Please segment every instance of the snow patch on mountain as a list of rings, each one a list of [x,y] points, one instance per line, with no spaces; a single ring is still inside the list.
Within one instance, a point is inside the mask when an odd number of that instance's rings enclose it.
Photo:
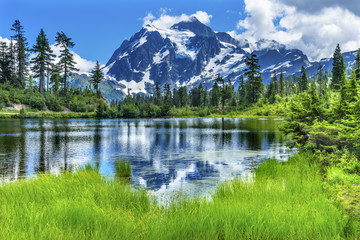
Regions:
[[[154,55],[153,60],[154,64],[160,64],[166,56],[168,56],[170,52],[169,51],[169,50],[164,51],[166,52],[161,52],[161,51],[155,54],[155,57]]]
[[[143,77],[141,81],[139,82],[137,82],[133,80],[129,81],[125,80],[116,81],[119,83],[117,84],[123,85],[123,89],[118,89],[124,92],[126,94],[128,94],[128,92],[136,94],[139,93],[144,93],[144,94],[148,93],[146,89],[148,87],[147,84],[153,85],[155,81],[151,80],[150,79],[150,68],[148,68],[145,72]]]

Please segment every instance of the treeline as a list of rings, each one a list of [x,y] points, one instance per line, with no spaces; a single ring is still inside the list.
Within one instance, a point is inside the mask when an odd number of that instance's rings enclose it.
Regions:
[[[308,76],[305,66],[303,66],[299,75],[289,76],[285,77],[282,71],[278,72],[274,71],[269,84],[264,85],[257,56],[253,53],[246,57],[245,62],[246,67],[244,70],[237,83],[238,87],[235,89],[234,84],[227,80],[223,79],[220,75],[216,78],[212,87],[209,91],[201,82],[197,87],[189,89],[185,86],[178,88],[171,89],[169,85],[161,86],[157,83],[154,88],[154,94],[150,95],[138,94],[133,95],[128,91],[127,97],[122,100],[111,102],[110,106],[100,106],[98,113],[99,117],[127,117],[131,118],[138,117],[188,116],[205,116],[215,113],[226,113],[240,111],[254,107],[270,105],[280,103],[287,103],[294,97],[304,92],[309,90],[312,85],[316,90],[320,98],[328,99],[331,91],[337,91],[340,87],[342,78],[346,76],[344,60],[338,44],[334,53],[334,67],[331,72],[323,69],[323,65],[319,64],[318,73]],[[357,69],[359,64],[359,56],[353,69]],[[278,112],[282,114],[280,110]]]
[[[93,111],[99,102],[102,97],[100,92],[98,86],[103,77],[98,61],[91,75],[91,82],[97,94],[88,89],[83,90],[74,88],[69,89],[69,79],[72,73],[79,70],[75,66],[74,56],[70,50],[76,44],[63,32],[56,32],[55,45],[60,47],[60,52],[59,59],[56,63],[54,55],[46,35],[42,28],[36,39],[36,43],[32,47],[28,47],[28,44],[24,29],[19,20],[16,20],[10,29],[13,31],[10,43],[0,42],[0,109],[5,106],[9,106],[13,103],[20,103],[28,105],[32,108],[40,110],[48,109],[55,111],[63,111],[65,107],[78,112]],[[31,52],[35,55],[32,59],[28,59]]]

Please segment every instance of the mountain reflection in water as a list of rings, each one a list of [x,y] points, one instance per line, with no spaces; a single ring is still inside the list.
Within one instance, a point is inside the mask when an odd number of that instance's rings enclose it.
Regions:
[[[3,181],[14,180],[43,172],[58,173],[63,170],[71,171],[90,162],[99,168],[101,174],[111,176],[115,170],[115,161],[120,158],[130,160],[132,167],[132,182],[137,185],[141,185],[156,193],[160,193],[168,191],[208,191],[220,182],[238,176],[244,175],[267,158],[273,157],[281,161],[285,161],[290,154],[285,144],[287,139],[276,129],[281,120],[267,119],[199,118],[189,119],[121,119],[104,120],[90,119],[44,119],[36,120],[0,119],[0,176]]]

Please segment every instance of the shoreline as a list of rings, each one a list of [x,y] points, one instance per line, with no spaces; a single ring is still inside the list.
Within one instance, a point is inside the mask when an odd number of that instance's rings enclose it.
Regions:
[[[87,112],[60,112],[43,111],[39,112],[27,112],[23,113],[15,112],[0,112],[0,119],[6,119],[10,118],[15,119],[32,119],[30,118],[39,119],[52,119],[56,118],[69,119],[75,118],[76,119],[86,119],[90,118],[99,119],[159,119],[182,118],[257,118],[272,119],[276,119],[283,120],[285,116],[277,116],[255,115],[244,115],[243,112],[239,112],[239,114],[211,114],[207,116],[198,116],[194,115],[186,116],[173,116],[155,117],[151,117],[145,118],[147,117],[129,118],[123,117],[119,118],[115,118],[97,117],[95,112],[85,113]]]

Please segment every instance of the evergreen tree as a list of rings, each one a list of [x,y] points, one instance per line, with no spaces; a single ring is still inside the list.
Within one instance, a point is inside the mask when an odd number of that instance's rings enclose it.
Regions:
[[[155,105],[156,105],[160,106],[161,104],[161,91],[159,83],[156,83],[155,86]]]
[[[273,74],[271,80],[273,81],[275,92],[275,94],[278,94],[279,92],[279,83],[277,77],[277,73],[275,69],[273,72]]]
[[[179,107],[180,105],[178,90],[174,87],[173,90],[173,104],[175,107]]]
[[[61,69],[59,65],[57,64],[52,64],[51,70],[50,72],[51,74],[50,81],[52,93],[57,94],[59,92],[60,88],[62,85]]]
[[[213,86],[211,90],[210,105],[216,107],[218,106],[220,99],[220,91],[217,81],[215,81]]]
[[[338,113],[340,118],[342,119],[348,111],[349,106],[348,92],[348,84],[345,75],[342,75],[342,77],[340,85],[340,101],[338,107]]]
[[[25,78],[27,74],[27,64],[28,66],[27,57],[28,59],[27,46],[28,44],[24,35],[24,29],[19,20],[15,20],[14,24],[13,24],[11,29],[15,34],[11,37],[15,42],[15,43],[12,47],[12,52],[14,55],[16,71],[16,77],[17,83],[14,84],[17,85],[21,87],[21,88],[25,88]]]
[[[9,82],[11,81],[12,71],[11,67],[12,63],[12,59],[10,54],[10,50],[6,43],[4,42],[0,42],[0,83],[4,83]]]
[[[199,101],[199,106],[203,106],[205,105],[204,101],[204,97],[205,93],[204,91],[205,91],[203,86],[201,82],[198,87]]]
[[[171,89],[169,84],[166,84],[164,88],[165,92],[164,99],[164,103],[170,106],[171,106],[173,96],[172,95]]]
[[[356,76],[356,78],[359,82],[360,80],[360,49],[359,47],[355,61],[354,68]]]
[[[103,77],[103,73],[102,72],[98,61],[97,61],[95,66],[93,70],[91,72],[90,78],[90,82],[93,86],[97,93],[98,97],[100,96],[99,87],[99,85]]]
[[[187,90],[185,86],[181,87],[180,87],[178,92],[180,107],[184,107],[188,105],[188,95]]]
[[[318,79],[319,93],[319,97],[322,98],[325,96],[327,90],[326,89],[326,83],[324,77],[323,70],[323,66],[320,64],[319,63],[318,72],[319,70],[318,75]]]
[[[64,91],[67,92],[67,80],[73,71],[78,71],[78,69],[74,67],[76,63],[73,58],[73,54],[70,52],[70,48],[74,47],[75,46],[74,42],[71,41],[71,38],[67,37],[64,32],[57,32],[56,41],[56,46],[60,46],[61,47],[60,54],[60,58],[59,65],[62,69],[63,77]]]
[[[333,55],[333,62],[332,75],[331,88],[337,90],[341,88],[341,82],[345,73],[345,69],[344,58],[343,58],[339,44],[337,44],[336,48]]]
[[[358,86],[356,74],[356,71],[352,71],[350,76],[349,87],[347,91],[348,96],[348,100],[350,103],[355,102],[357,101],[358,91]]]
[[[192,106],[196,106],[194,107],[200,106],[202,105],[203,97],[203,88],[201,82],[200,85],[197,87],[193,87],[190,92],[191,107]]]
[[[220,98],[222,106],[222,111],[224,108],[226,100],[231,99],[233,90],[231,82],[229,80],[228,84],[225,85],[225,81],[219,74],[218,76],[215,81],[215,82],[219,82],[222,83],[222,87],[220,89]]]
[[[275,97],[277,93],[277,87],[276,89],[277,82],[276,71],[274,71],[270,82],[267,88],[266,94],[267,100],[268,98],[269,103],[273,104],[275,101]]]
[[[281,97],[284,97],[286,93],[285,84],[285,80],[283,74],[283,73],[281,70],[279,81],[279,93]]]
[[[132,105],[133,103],[133,97],[131,93],[130,88],[127,89],[128,91],[126,98],[126,102],[128,105]]]
[[[203,93],[203,105],[206,106],[208,105],[208,90],[206,86]]]
[[[255,54],[252,52],[250,55],[250,57],[248,56],[247,55],[245,60],[246,68],[244,69],[244,73],[248,78],[247,82],[248,88],[248,90],[247,95],[249,99],[247,100],[251,103],[256,103],[260,97],[262,93],[263,87],[263,83],[260,71],[260,65],[258,64],[259,60],[257,59]]]
[[[239,82],[239,86],[238,90],[239,96],[239,104],[242,105],[246,105],[247,101],[245,100],[247,99],[246,86],[243,75],[241,75]]]
[[[41,29],[41,30],[38,36],[37,35],[36,43],[31,50],[33,52],[37,54],[31,61],[33,65],[31,70],[35,73],[34,77],[38,77],[39,79],[39,89],[40,93],[43,93],[45,89],[45,75],[51,65],[52,60],[53,62],[53,57],[55,57],[56,56],[51,53],[54,51],[52,51],[43,29]]]
[[[299,82],[299,84],[298,82],[300,92],[303,92],[307,90],[308,88],[308,79],[307,72],[304,66],[302,66],[301,69],[301,75],[299,79],[298,78]]]

